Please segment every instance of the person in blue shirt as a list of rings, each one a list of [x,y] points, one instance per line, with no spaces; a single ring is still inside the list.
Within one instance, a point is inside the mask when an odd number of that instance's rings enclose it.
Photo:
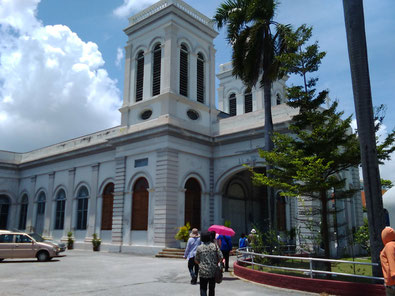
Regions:
[[[229,266],[229,256],[230,252],[232,249],[232,241],[230,236],[226,235],[219,235],[217,239],[220,246],[220,249],[222,253],[225,260],[225,272],[228,272]]]
[[[245,235],[246,234],[242,233],[240,238],[239,241],[239,249],[245,248],[244,249],[244,251],[246,247],[247,249],[248,244],[248,240]]]
[[[188,259],[188,267],[191,277],[191,284],[195,285],[197,282],[197,278],[199,269],[199,265],[195,263],[195,259],[196,251],[197,247],[201,244],[200,236],[197,228],[193,228],[187,243],[184,254],[184,259]]]

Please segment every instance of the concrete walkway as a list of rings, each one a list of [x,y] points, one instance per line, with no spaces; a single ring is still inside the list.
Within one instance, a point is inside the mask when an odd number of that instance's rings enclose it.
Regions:
[[[35,260],[6,260],[0,263],[0,295],[28,295],[32,296],[39,295],[116,295],[199,295],[199,285],[191,285],[186,260],[136,256],[127,254],[71,250],[64,253],[68,256],[52,260],[48,262],[40,263]],[[238,279],[231,273],[225,273],[223,282],[216,286],[216,296],[279,295],[318,295],[261,285]]]

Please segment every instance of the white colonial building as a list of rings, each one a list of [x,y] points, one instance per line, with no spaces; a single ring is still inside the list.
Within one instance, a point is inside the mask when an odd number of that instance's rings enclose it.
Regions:
[[[215,99],[215,53],[213,40],[217,35],[211,20],[180,0],[162,0],[129,19],[129,25],[124,31],[127,35],[124,93],[121,124],[113,128],[26,153],[0,151],[0,229],[13,228],[42,233],[46,237],[65,240],[69,231],[73,232],[78,247],[89,246],[94,232],[103,239],[102,248],[114,251],[155,253],[164,247],[178,245],[174,237],[178,227],[188,222],[200,229],[229,220],[237,235],[250,230],[253,225],[267,226],[269,214],[266,188],[252,186],[249,172],[243,164],[250,165],[264,171],[257,151],[264,145],[264,128],[263,91],[259,89],[248,89],[231,75],[231,64],[220,65],[217,109]],[[285,132],[296,111],[285,104],[285,79],[273,84],[272,108],[275,131]],[[307,231],[297,220],[302,213],[297,199],[277,198],[277,222],[279,229],[283,231],[298,227]],[[335,205],[343,210],[336,220],[344,222],[335,232],[345,232],[362,224],[361,199],[357,196],[350,201]],[[359,188],[358,169],[346,171],[350,187]],[[347,242],[342,240],[337,243],[346,247]]]

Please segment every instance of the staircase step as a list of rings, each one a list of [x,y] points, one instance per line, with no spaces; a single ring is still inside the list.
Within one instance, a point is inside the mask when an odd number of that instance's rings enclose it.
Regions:
[[[183,259],[184,251],[186,250],[182,249],[170,248],[166,248],[164,249],[158,253],[155,257],[162,258],[176,258]]]

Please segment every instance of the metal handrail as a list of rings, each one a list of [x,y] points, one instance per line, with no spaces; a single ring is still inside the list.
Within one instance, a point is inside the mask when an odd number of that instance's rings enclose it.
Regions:
[[[327,274],[345,276],[353,277],[358,278],[364,278],[368,279],[384,281],[383,277],[378,277],[359,275],[354,274],[342,273],[327,271],[317,270],[313,269],[313,261],[326,262],[343,263],[376,266],[380,265],[377,263],[373,263],[353,261],[320,258],[306,257],[284,256],[278,255],[260,254],[262,253],[249,252],[247,248],[236,249],[237,261],[242,262],[247,264],[278,269],[295,271],[306,272],[310,274],[310,278],[314,278],[313,274]],[[297,268],[276,266],[270,265],[261,264],[254,261],[254,256],[265,258],[291,259],[309,261],[310,269]],[[239,259],[244,257],[244,259],[248,257],[252,260],[247,260]]]

